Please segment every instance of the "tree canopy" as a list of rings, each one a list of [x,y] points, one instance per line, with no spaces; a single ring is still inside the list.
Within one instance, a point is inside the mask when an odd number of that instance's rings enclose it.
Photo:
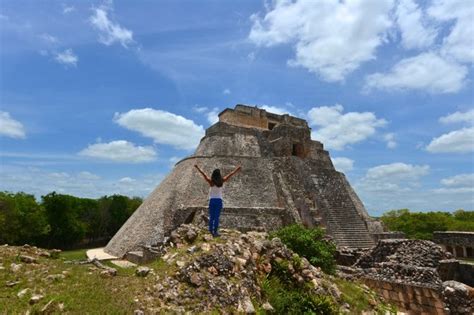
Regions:
[[[412,212],[408,209],[386,211],[381,218],[382,222],[392,231],[401,231],[405,233],[408,238],[421,239],[432,239],[434,231],[469,231],[474,232],[474,211],[466,211],[461,209],[454,212],[443,212],[439,211],[433,212]]]
[[[110,239],[138,207],[142,203],[142,199],[137,197],[131,198],[120,195],[104,196],[98,199],[81,198],[53,192],[41,197],[40,203],[33,196],[22,192],[16,193],[0,192],[0,243],[7,243],[13,245],[21,245],[26,243],[45,247],[70,248]]]

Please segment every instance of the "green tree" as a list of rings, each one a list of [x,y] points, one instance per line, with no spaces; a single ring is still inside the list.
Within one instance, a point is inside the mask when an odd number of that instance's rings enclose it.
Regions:
[[[85,236],[86,226],[80,219],[80,210],[78,198],[72,196],[59,194],[52,192],[42,197],[42,203],[46,211],[49,224],[50,224],[51,229],[48,240],[48,246],[53,247],[67,248],[79,242]]]
[[[0,243],[6,243],[14,245],[21,245],[26,243],[34,245],[41,245],[50,229],[44,209],[37,203],[33,195],[29,195],[22,192],[16,193],[0,192]]]
[[[408,238],[421,239],[432,239],[434,231],[445,231],[449,230],[466,231],[474,231],[474,212],[470,211],[458,210],[453,213],[436,211],[437,212],[411,212],[407,209],[402,209],[398,210],[392,210],[384,213],[380,220],[392,231],[401,231],[405,233]]]

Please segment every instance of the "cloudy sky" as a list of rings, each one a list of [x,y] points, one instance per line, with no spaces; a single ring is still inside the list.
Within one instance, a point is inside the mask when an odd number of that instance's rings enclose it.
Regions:
[[[312,129],[312,138],[324,142],[337,168],[346,174],[372,215],[377,215],[389,209],[408,208],[421,211],[436,210],[474,209],[474,97],[473,93],[474,29],[474,6],[467,0],[406,0],[218,1],[14,1],[0,0],[0,85],[0,190],[23,191],[39,196],[52,191],[90,197],[116,193],[145,196],[163,179],[176,161],[192,153],[207,127],[216,121],[218,112],[239,103],[256,105],[277,113],[287,113],[307,119]]]

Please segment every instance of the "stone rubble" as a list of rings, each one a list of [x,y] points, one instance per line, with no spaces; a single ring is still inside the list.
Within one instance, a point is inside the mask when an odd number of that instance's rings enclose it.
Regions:
[[[367,276],[387,281],[395,281],[413,284],[418,284],[427,285],[431,287],[441,287],[442,281],[437,271],[440,261],[446,258],[447,256],[443,249],[438,245],[430,241],[401,239],[389,239],[379,241],[378,245],[362,255],[354,265],[356,274]]]
[[[260,291],[259,279],[271,273],[273,263],[288,263],[288,271],[295,282],[308,285],[314,294],[329,295],[340,302],[341,294],[335,284],[325,279],[321,269],[311,265],[308,260],[295,254],[290,250],[277,238],[268,241],[266,232],[254,232],[242,233],[235,230],[220,229],[222,236],[215,241],[209,242],[212,238],[194,225],[182,225],[172,232],[166,243],[158,244],[165,254],[160,258],[177,271],[161,279],[157,279],[157,283],[140,298],[139,305],[142,310],[147,310],[147,300],[161,301],[161,307],[153,309],[153,312],[178,313],[189,311],[193,313],[207,312],[217,309],[232,309],[238,313],[255,314],[256,306],[251,301],[261,303],[261,307],[270,312],[273,308],[271,304],[264,300]],[[181,250],[180,254],[176,253],[176,248]],[[204,242],[197,245],[196,240]],[[185,245],[189,247],[184,250]]]
[[[38,262],[36,258],[30,256],[24,255],[19,255],[19,258],[21,262],[28,263],[28,264],[32,263],[36,263]]]
[[[443,289],[443,293],[444,301],[448,309],[451,314],[474,314],[474,288],[468,286],[462,283],[455,281],[445,281],[442,285]]]
[[[434,289],[443,299],[446,307],[444,311],[447,314],[474,314],[474,288],[468,286],[462,283],[454,281],[443,281],[440,276],[438,267],[442,266],[441,262],[450,257],[450,254],[446,252],[438,245],[430,241],[401,239],[389,239],[379,241],[378,245],[359,257],[356,263],[351,266],[338,266],[338,276],[351,280],[359,278],[362,279],[371,279]]]

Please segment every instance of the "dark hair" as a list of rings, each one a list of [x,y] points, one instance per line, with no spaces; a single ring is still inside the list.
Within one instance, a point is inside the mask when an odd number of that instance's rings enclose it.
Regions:
[[[215,169],[212,173],[211,178],[211,182],[212,180],[211,186],[223,187],[223,179],[220,172],[220,169]]]

